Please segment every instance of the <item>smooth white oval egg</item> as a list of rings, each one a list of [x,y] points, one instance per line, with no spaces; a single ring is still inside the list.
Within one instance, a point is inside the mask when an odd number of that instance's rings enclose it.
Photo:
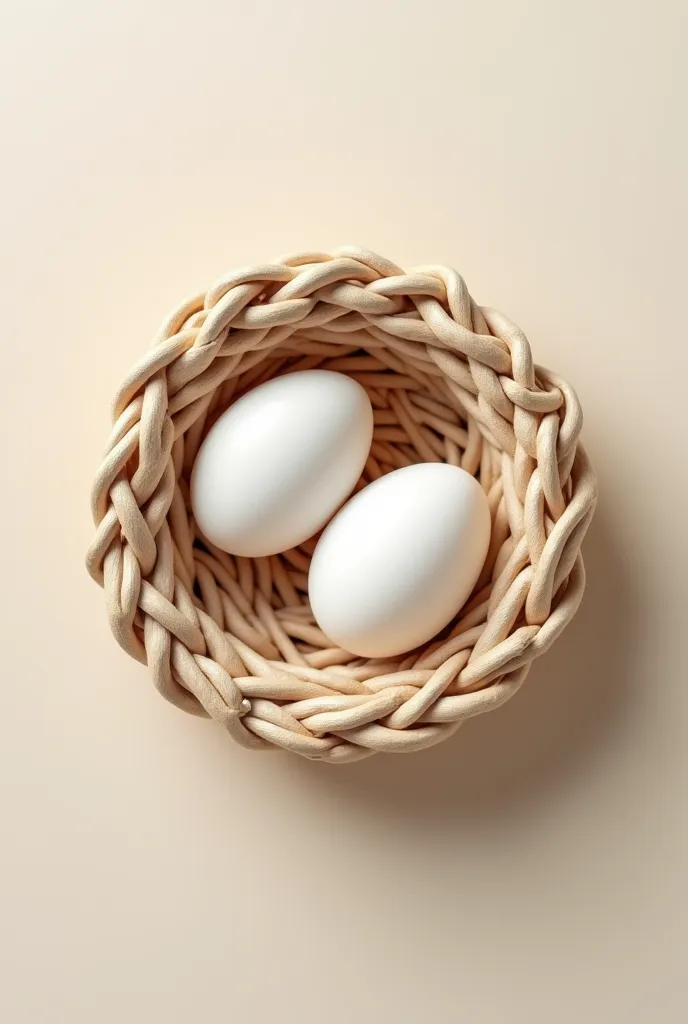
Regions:
[[[203,534],[215,545],[231,554],[256,557],[279,553],[301,543],[319,531],[354,488],[366,462],[372,441],[373,417],[371,403],[364,389],[354,380],[340,373],[310,369],[271,379],[240,398],[214,424],[198,451],[191,476],[191,502],[194,515]]]
[[[433,638],[457,614],[473,590],[485,560],[490,542],[491,522],[488,501],[479,483],[468,472],[448,464],[426,463],[403,468],[378,479],[352,498],[338,513],[321,536],[312,558],[308,583],[310,602],[316,622],[332,642],[355,654],[369,658],[386,657],[409,651]]]

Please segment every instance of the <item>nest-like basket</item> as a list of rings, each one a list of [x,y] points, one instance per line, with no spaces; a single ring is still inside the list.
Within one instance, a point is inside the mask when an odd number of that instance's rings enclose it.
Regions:
[[[205,293],[186,302],[167,319],[153,345],[127,376],[114,401],[112,434],[92,492],[96,535],[87,559],[90,574],[104,588],[110,625],[116,640],[132,657],[148,665],[159,692],[183,710],[215,719],[244,747],[281,747],[313,759],[350,762],[377,752],[414,752],[447,738],[468,718],[500,706],[519,689],[533,660],[548,648],[575,614],[586,584],[580,546],[595,509],[596,479],[578,439],[583,416],[575,393],[564,380],[534,363],[527,338],[506,316],[475,303],[458,273],[439,265],[407,271],[363,248],[345,247],[333,253],[301,253],[229,273]],[[314,541],[270,558],[247,559],[222,553],[201,535],[190,513],[188,478],[199,446],[214,420],[241,394],[272,376],[317,367],[351,375],[368,391],[375,413],[374,442],[359,487],[397,468],[421,461],[447,461],[477,476],[487,495],[492,516],[491,544],[483,571],[471,598],[437,639],[413,653],[385,659],[363,659],[334,646],[317,627],[308,604],[307,577]]]

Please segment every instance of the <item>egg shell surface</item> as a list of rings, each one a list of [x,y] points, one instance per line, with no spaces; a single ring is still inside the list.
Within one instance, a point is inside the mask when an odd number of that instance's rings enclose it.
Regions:
[[[312,611],[319,626],[333,643],[355,654],[370,658],[386,657],[410,651],[432,639],[460,611],[478,580],[490,544],[491,520],[487,498],[477,479],[458,467],[439,463],[425,463],[396,470],[378,479],[354,496],[336,515],[319,540],[311,562],[308,585]]]
[[[373,409],[365,390],[354,379],[333,371],[306,370],[271,379],[242,396],[220,416],[201,445],[193,467],[190,486],[192,510],[202,533],[216,546],[232,554],[249,557],[267,556],[295,547],[318,532],[355,487],[368,457],[373,433]]]

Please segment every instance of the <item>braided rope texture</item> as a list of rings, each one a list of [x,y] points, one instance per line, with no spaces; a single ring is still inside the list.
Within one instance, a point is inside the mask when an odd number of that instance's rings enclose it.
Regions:
[[[451,735],[468,718],[500,706],[519,689],[533,660],[551,645],[577,611],[586,582],[580,547],[596,506],[596,479],[579,439],[583,416],[575,392],[562,378],[535,364],[524,333],[497,310],[477,306],[457,272],[434,264],[406,271],[370,251],[347,246],[331,254],[309,251],[227,274],[208,291],[182,304],[164,323],[150,351],[131,369],[114,400],[112,432],[91,493],[96,534],[87,556],[89,574],[104,588],[109,622],[116,640],[132,657],[147,665],[162,696],[189,713],[212,717],[246,748],[283,748],[309,758],[337,762],[357,760],[376,752],[409,752],[431,746]],[[348,374],[365,387],[375,410],[374,442],[359,487],[395,469],[422,461],[446,461],[476,475],[486,492],[492,516],[491,546],[474,594],[437,641],[407,655],[386,659],[362,659],[334,646],[317,627],[308,604],[307,575],[315,540],[275,557],[252,559],[228,556],[202,537],[190,513],[189,476],[197,450],[211,424],[238,396],[272,376],[319,367]]]

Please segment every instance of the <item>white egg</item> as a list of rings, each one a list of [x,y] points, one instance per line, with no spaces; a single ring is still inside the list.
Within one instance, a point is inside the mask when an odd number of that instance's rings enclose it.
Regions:
[[[447,464],[425,463],[400,469],[380,478],[353,497],[335,517],[320,538],[312,559],[308,582],[310,602],[316,622],[332,642],[346,650],[365,657],[386,657],[409,651],[433,638],[459,612],[478,580],[490,543],[491,523],[488,501],[479,483],[464,470]]]
[[[191,502],[194,515],[203,534],[218,547],[235,555],[255,557],[277,553],[298,545],[317,532],[353,490],[367,460],[372,439],[373,415],[370,401],[364,389],[353,379],[333,371],[315,370],[292,373],[270,380],[241,397],[214,424],[200,448],[194,464],[191,481]]]

